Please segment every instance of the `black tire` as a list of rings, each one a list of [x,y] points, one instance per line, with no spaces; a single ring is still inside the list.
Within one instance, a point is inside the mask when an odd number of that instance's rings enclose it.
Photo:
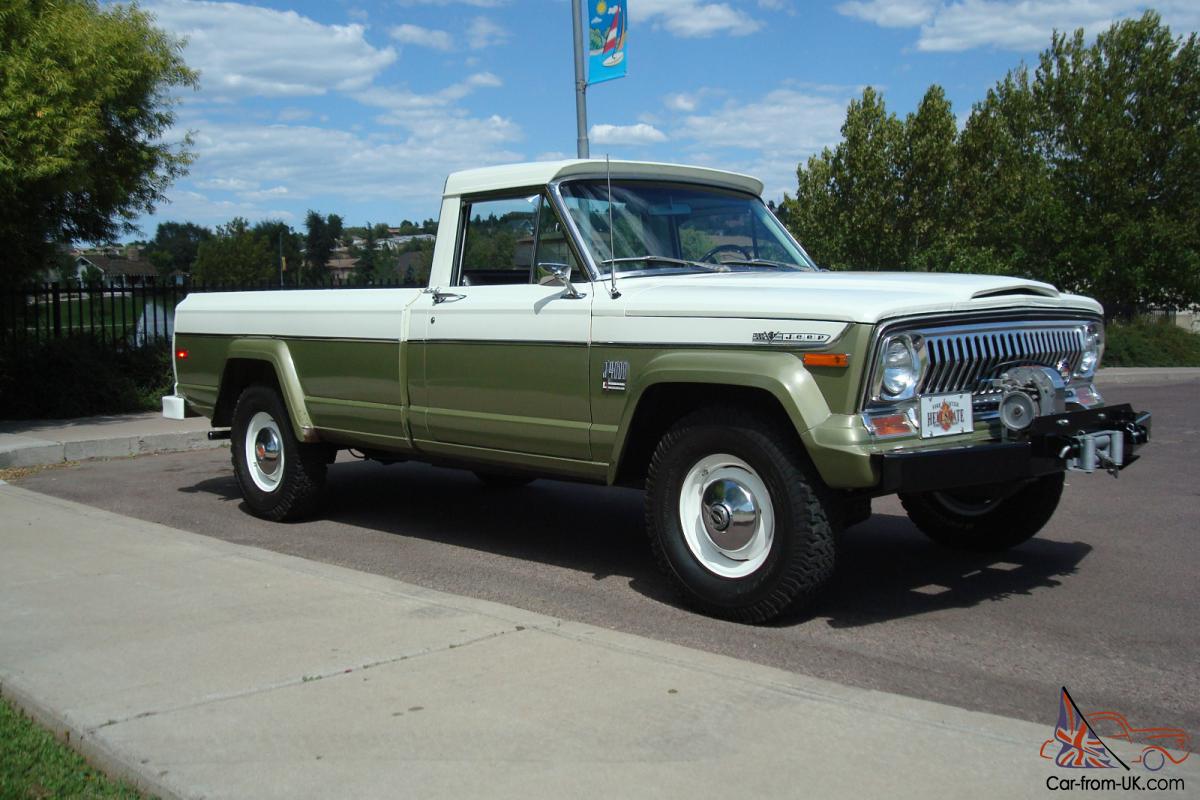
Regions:
[[[661,439],[651,459],[646,484],[646,527],[655,559],[687,604],[708,615],[748,623],[764,622],[811,600],[832,576],[835,560],[834,531],[827,513],[828,495],[792,429],[769,423],[738,407],[715,407],[693,413],[673,426]],[[744,576],[730,577],[717,574],[699,559],[685,538],[680,508],[684,483],[690,471],[704,459],[720,454],[732,455],[752,468],[767,491],[775,522],[773,538],[760,565]]]
[[[286,407],[275,388],[263,385],[253,385],[244,390],[236,403],[233,415],[231,435],[231,454],[234,472],[249,510],[256,516],[273,521],[293,520],[312,515],[319,506],[325,480],[329,449],[324,445],[302,443],[295,437]],[[283,460],[276,485],[270,489],[260,487],[253,476],[254,466],[248,461],[252,456],[247,452],[246,439],[252,422],[260,412],[267,414],[275,423]]]
[[[899,495],[901,502],[912,522],[933,541],[950,548],[980,552],[1002,551],[1023,543],[1038,533],[1052,517],[1058,506],[1064,486],[1064,473],[1057,473],[1035,479],[1014,490],[1012,486],[980,487],[949,492],[931,492]],[[1001,497],[991,501],[988,495]]]
[[[536,479],[528,476],[511,475],[502,473],[475,471],[474,476],[489,488],[504,489],[518,488],[527,485]]]

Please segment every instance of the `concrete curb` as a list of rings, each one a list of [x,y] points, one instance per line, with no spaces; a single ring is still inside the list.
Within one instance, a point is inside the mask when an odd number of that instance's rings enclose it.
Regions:
[[[99,458],[119,458],[154,453],[210,449],[229,445],[227,441],[210,441],[207,437],[207,431],[186,431],[59,442],[47,440],[30,440],[28,444],[0,444],[0,468],[36,467]]]
[[[131,753],[122,752],[98,737],[88,735],[85,729],[71,722],[66,713],[57,711],[37,699],[32,692],[17,684],[10,678],[0,678],[0,697],[32,719],[35,723],[51,732],[55,739],[69,747],[111,779],[123,781],[145,794],[167,800],[185,800],[185,795],[178,793],[144,769],[139,769],[137,757]]]

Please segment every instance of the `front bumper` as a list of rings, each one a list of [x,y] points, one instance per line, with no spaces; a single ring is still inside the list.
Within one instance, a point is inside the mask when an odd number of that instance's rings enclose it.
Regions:
[[[1151,415],[1145,412],[1136,412],[1127,404],[1071,412],[1038,418],[1019,439],[954,446],[941,449],[899,450],[873,456],[880,480],[875,493],[882,494],[934,491],[1028,479],[1063,471],[1069,468],[1080,469],[1095,463],[1082,457],[1109,433],[1116,438],[1118,459],[1103,464],[1103,468],[1115,474],[1138,458],[1136,451],[1150,439]]]

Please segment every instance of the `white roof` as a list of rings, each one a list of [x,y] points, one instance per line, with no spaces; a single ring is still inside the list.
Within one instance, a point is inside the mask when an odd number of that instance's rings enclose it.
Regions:
[[[570,160],[501,165],[455,172],[447,178],[444,193],[448,196],[485,192],[525,186],[542,186],[556,179],[572,177],[605,177],[609,167],[608,161],[598,159],[576,159]],[[658,178],[707,183],[732,188],[761,196],[764,187],[760,180],[746,175],[702,167],[652,162],[614,161],[610,164],[613,178]]]

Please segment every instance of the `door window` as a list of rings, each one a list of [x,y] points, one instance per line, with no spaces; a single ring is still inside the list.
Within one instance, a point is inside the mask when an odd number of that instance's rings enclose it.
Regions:
[[[459,283],[465,286],[519,284],[531,283],[535,237],[542,198],[539,193],[530,196],[482,200],[464,204],[465,224]]]

